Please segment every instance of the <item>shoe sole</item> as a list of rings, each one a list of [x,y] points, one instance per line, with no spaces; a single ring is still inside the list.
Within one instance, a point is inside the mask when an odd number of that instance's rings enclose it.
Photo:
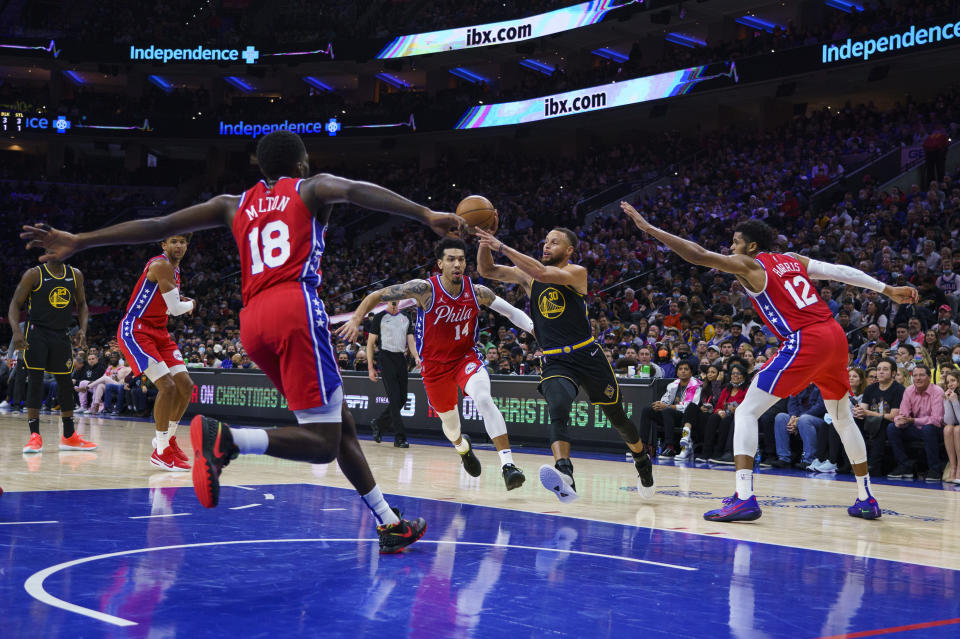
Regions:
[[[170,472],[189,472],[191,468],[182,468],[175,466],[169,466],[161,461],[156,460],[151,457],[150,462],[153,465],[163,470]]]
[[[579,496],[571,486],[567,485],[563,478],[563,474],[552,466],[546,465],[542,465],[539,471],[539,476],[542,486],[546,489],[555,494],[561,503],[570,503],[577,500]]]
[[[401,546],[399,546],[393,549],[380,549],[379,554],[397,554],[402,552],[411,545],[423,537],[427,530],[427,525],[424,521],[424,525],[418,535],[409,542]]]
[[[750,521],[754,521],[760,518],[762,514],[762,511],[754,511],[746,514],[735,514],[727,516],[709,517],[705,513],[704,519],[709,521],[722,522]]]
[[[198,499],[205,508],[213,508],[217,506],[219,499],[219,481],[211,461],[207,457],[204,447],[204,433],[205,427],[202,416],[198,415],[190,421],[190,434],[195,456],[192,472],[193,486]]]
[[[875,520],[881,518],[882,515],[880,513],[874,514],[871,512],[864,512],[856,514],[852,513],[847,512],[851,517],[864,519],[865,520]]]
[[[91,444],[90,446],[77,446],[62,444],[62,442],[59,446],[59,450],[64,451],[69,451],[84,450],[89,451],[97,449],[99,447],[95,444]]]
[[[38,449],[31,448],[27,447],[23,447],[22,451],[24,454],[33,453],[42,453],[42,448]]]

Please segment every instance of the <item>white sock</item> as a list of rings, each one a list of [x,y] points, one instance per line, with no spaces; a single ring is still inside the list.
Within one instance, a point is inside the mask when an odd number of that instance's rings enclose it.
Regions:
[[[169,435],[171,438],[175,436],[176,430],[178,426],[178,422],[176,421],[171,421],[169,422],[168,431]]]
[[[169,431],[164,431],[156,430],[156,449],[159,454],[163,454],[169,444],[169,438],[170,434]]]
[[[738,498],[742,500],[748,499],[754,494],[753,489],[753,471],[750,469],[736,470],[736,489]]]
[[[230,428],[231,435],[241,454],[264,454],[268,446],[268,436],[266,431],[262,429],[250,428]]]
[[[399,519],[386,502],[380,488],[376,485],[375,488],[365,495],[360,495],[364,502],[372,512],[376,520],[378,525],[390,525],[398,523]]]
[[[856,477],[857,488],[858,492],[858,499],[863,500],[867,500],[872,496],[870,492],[870,483],[869,474],[864,474],[866,475]]]
[[[466,439],[461,437],[461,440],[459,444],[454,444],[456,450],[461,454],[466,454],[470,450],[470,446]]]
[[[497,451],[500,458],[501,466],[502,467],[508,464],[514,464],[511,449],[510,448]]]

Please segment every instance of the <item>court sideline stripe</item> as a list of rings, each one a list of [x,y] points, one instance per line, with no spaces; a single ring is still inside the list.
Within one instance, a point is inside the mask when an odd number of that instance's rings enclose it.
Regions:
[[[0,525],[16,525],[39,524],[55,524],[60,522],[58,521],[18,521],[14,522],[0,522]]]
[[[916,630],[943,626],[956,624],[960,624],[960,618],[954,618],[943,620],[911,624],[881,629],[870,630],[844,634],[820,637],[817,639],[855,639]]]
[[[62,570],[102,559],[157,551],[227,545],[279,543],[354,542],[378,542],[376,538],[307,538],[303,539],[273,539],[216,541],[143,548],[109,553],[76,559],[48,567],[33,574],[24,583],[24,589],[32,597],[42,603],[113,625],[125,627],[139,625],[134,622],[62,600],[48,593],[43,586],[45,579]],[[418,544],[445,544],[511,548],[562,553],[606,558],[634,563],[646,564],[686,571],[697,571],[697,568],[662,563],[628,557],[573,550],[483,542],[465,542],[441,540],[419,540]]]

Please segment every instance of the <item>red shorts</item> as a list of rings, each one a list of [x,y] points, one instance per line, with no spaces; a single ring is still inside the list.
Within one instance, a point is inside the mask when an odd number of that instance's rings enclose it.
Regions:
[[[456,408],[459,400],[458,389],[463,390],[465,396],[467,395],[465,387],[469,379],[485,367],[479,353],[473,352],[454,362],[424,362],[421,370],[424,386],[428,401],[435,411],[439,413],[447,412]]]
[[[328,317],[316,290],[305,284],[291,282],[272,287],[257,294],[240,312],[240,333],[243,346],[253,362],[265,372],[275,386],[286,398],[290,410],[301,410],[327,406],[334,392],[343,385],[331,339]]]
[[[143,325],[139,318],[125,316],[118,329],[117,341],[126,362],[132,369],[135,375],[141,375],[154,363],[161,362],[171,369],[177,366],[185,366],[183,356],[167,330]]]
[[[841,399],[850,394],[848,367],[848,341],[842,328],[836,321],[830,320],[807,326],[789,336],[774,355],[757,374],[757,386],[763,390],[782,398],[797,394],[812,383],[819,388],[824,399],[831,400]]]

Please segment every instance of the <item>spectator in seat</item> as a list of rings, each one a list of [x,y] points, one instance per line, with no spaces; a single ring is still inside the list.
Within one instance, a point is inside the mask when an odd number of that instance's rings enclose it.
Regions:
[[[948,473],[944,475],[944,479],[954,484],[960,484],[960,390],[958,386],[960,382],[960,372],[952,371],[945,373],[946,385],[944,396],[944,442],[949,461]]]
[[[487,370],[488,374],[495,374],[497,370],[499,358],[499,353],[496,347],[492,346],[486,349],[486,356],[484,365]]]
[[[806,469],[815,458],[817,421],[822,422],[826,410],[819,389],[812,384],[798,394],[789,398],[787,412],[778,414],[775,419],[774,427],[778,459],[771,462],[772,467],[783,468],[791,466],[792,458],[790,437],[800,437],[803,450],[800,461],[795,467]]]
[[[732,365],[729,370],[729,382],[723,389],[712,411],[706,418],[701,429],[703,436],[703,446],[701,454],[702,459],[713,463],[733,465],[734,461],[732,449],[732,428],[735,410],[745,396],[747,387],[746,380],[746,372],[740,365]]]
[[[952,325],[952,321],[950,315],[941,315],[938,321],[937,330],[938,338],[941,345],[948,348],[952,348],[960,343],[960,338],[957,337],[956,330]]]
[[[867,386],[858,406],[854,411],[854,417],[861,423],[867,447],[868,457],[868,471],[875,476],[884,476],[883,460],[887,428],[893,425],[894,419],[897,417],[905,388],[894,379],[896,365],[894,361],[888,358],[880,361],[876,368],[877,381]]]
[[[692,377],[692,368],[689,362],[683,360],[677,367],[677,378],[669,384],[661,399],[648,406],[643,407],[640,417],[640,432],[646,434],[645,441],[652,443],[657,440],[653,426],[659,426],[663,433],[664,445],[659,457],[670,458],[677,456],[676,430],[682,426],[685,432],[690,432],[697,419],[702,387],[700,380]]]
[[[886,431],[897,462],[897,467],[886,476],[893,478],[913,479],[914,475],[914,463],[906,451],[904,443],[911,441],[923,441],[927,460],[928,468],[925,478],[928,482],[940,482],[943,471],[943,467],[939,455],[939,447],[944,415],[944,390],[931,383],[929,369],[921,364],[915,367],[911,374],[913,384],[904,391],[899,413]]]

